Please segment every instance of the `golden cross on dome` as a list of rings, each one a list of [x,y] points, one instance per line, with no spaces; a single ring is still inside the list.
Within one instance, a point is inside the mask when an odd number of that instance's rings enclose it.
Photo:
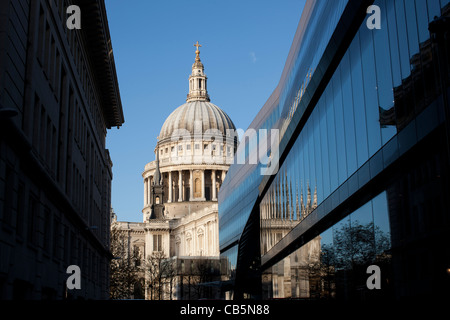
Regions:
[[[196,49],[197,52],[199,47],[201,47],[201,46],[198,42],[197,40],[196,44],[193,45],[196,47],[197,47],[197,51]]]

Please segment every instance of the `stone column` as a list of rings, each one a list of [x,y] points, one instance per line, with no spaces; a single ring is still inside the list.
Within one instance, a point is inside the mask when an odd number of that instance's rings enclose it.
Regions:
[[[169,188],[168,199],[168,203],[171,203],[172,201],[172,173],[173,172],[169,171]]]
[[[179,195],[178,202],[182,202],[182,170],[179,170]]]
[[[201,197],[204,202],[205,198],[205,170],[203,170],[205,169],[201,170],[202,175],[201,188]]]
[[[151,191],[152,179],[151,175],[148,179],[147,183],[148,185],[147,189],[148,191],[148,203],[151,205],[153,201],[152,202]]]
[[[216,190],[216,170],[212,170],[211,172],[212,180],[212,201],[217,201]]]
[[[144,207],[148,205],[148,178],[147,178],[145,179],[144,180]]]
[[[224,180],[225,179],[226,171],[224,170],[222,170],[222,184]]]
[[[193,171],[194,170],[190,169],[190,181],[189,179],[190,185],[190,199],[188,200],[192,201],[194,197],[194,193],[193,178]]]

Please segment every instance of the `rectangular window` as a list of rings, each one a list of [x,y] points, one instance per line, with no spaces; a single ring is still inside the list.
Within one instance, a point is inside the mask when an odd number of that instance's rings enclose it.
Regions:
[[[46,133],[45,138],[46,136],[45,149],[45,154],[43,154],[43,156],[46,161],[47,165],[51,166],[52,163],[51,158],[53,144],[52,139],[52,125],[51,120],[49,115],[47,115],[46,126]]]
[[[25,198],[24,191],[25,193],[23,181],[19,183],[17,198],[17,205],[16,226],[16,235],[22,238],[23,234],[24,212],[24,206]]]
[[[50,253],[51,231],[51,213],[49,208],[45,206],[44,211],[44,240],[43,247],[44,251],[48,254]],[[55,238],[54,241],[56,240]]]
[[[50,60],[48,63],[48,76],[49,82],[55,93],[57,92],[56,89],[56,81],[57,81],[55,77],[56,61],[56,46],[54,37],[51,34],[50,43]]]
[[[153,251],[158,251],[158,252],[162,251],[162,235],[153,235]]]
[[[8,225],[10,225],[12,221],[12,215],[13,217],[12,210],[13,212],[14,180],[14,172],[13,167],[7,164],[6,167],[5,171],[4,190],[4,207],[3,222]]]
[[[52,251],[53,249],[53,258],[55,259],[59,259],[60,257],[59,251],[60,231],[60,222],[58,218],[56,217],[54,217],[53,222],[53,246]]]
[[[49,73],[48,75],[50,59],[51,34],[50,27],[47,21],[46,20],[45,27],[45,32],[44,47],[44,51],[43,49],[44,54],[43,58],[44,62],[43,69],[48,79],[49,77]]]
[[[39,15],[38,38],[37,43],[38,41],[38,52],[37,57],[42,67],[43,61],[43,52],[45,37],[44,38],[45,33],[44,28],[45,22],[45,18],[44,11],[41,5],[40,6],[39,11]]]
[[[199,144],[195,144],[195,150],[199,150],[200,148]]]
[[[46,135],[47,124],[46,121],[47,119],[44,107],[42,106],[41,105],[40,124],[40,138],[39,145],[40,149],[39,150],[41,157],[45,158],[46,144],[47,133]]]
[[[179,151],[182,151],[183,149],[182,145],[179,145],[178,148]]]
[[[39,97],[35,93],[34,107],[33,114],[33,118],[32,122],[33,130],[32,143],[36,150],[39,150],[39,144],[40,138],[39,140],[40,134],[40,110],[41,106]]]
[[[191,146],[190,145],[186,145],[186,149],[188,150],[192,149],[190,148]]]
[[[29,205],[28,216],[27,223],[28,221],[27,230],[27,239],[29,244],[37,245],[37,227],[39,212],[39,202],[37,198],[37,197],[32,194],[30,194]]]
[[[63,240],[64,244],[63,257],[64,262],[68,265],[69,264],[70,248],[70,234],[68,226],[64,226]]]

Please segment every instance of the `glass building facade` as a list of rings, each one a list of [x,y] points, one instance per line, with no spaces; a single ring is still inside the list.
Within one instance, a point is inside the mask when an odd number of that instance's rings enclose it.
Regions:
[[[308,1],[305,7],[279,84],[249,128],[279,130],[278,158],[278,171],[272,175],[261,175],[262,164],[232,164],[219,194],[219,233],[221,254],[229,260],[231,270],[225,290],[229,292],[228,297],[287,298],[372,299],[398,299],[412,297],[449,296],[450,286],[449,127],[449,24],[450,6],[447,0],[417,0],[343,1]],[[381,289],[370,289],[368,266],[378,266],[381,273]],[[380,29],[372,28],[370,23],[374,17],[379,20]],[[372,5],[378,6],[380,14],[367,8]]]

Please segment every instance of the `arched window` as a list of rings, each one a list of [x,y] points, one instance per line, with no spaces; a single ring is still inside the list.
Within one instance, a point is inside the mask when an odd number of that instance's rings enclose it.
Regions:
[[[196,196],[200,196],[198,195],[201,194],[201,182],[199,178],[196,178],[195,181],[195,190]]]
[[[180,248],[181,246],[181,238],[178,236],[177,235],[175,242],[175,254],[176,256],[180,256],[181,254]]]
[[[189,256],[191,255],[191,242],[192,238],[191,233],[187,233],[186,236],[186,255]]]
[[[198,242],[198,253],[201,257],[203,255],[204,251],[204,234],[203,229],[199,228],[197,232]]]

